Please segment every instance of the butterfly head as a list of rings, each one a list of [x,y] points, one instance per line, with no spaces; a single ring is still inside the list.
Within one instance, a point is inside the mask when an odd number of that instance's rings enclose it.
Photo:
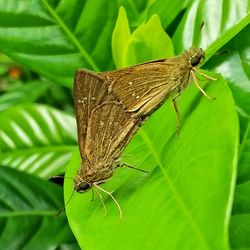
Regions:
[[[80,175],[77,175],[74,180],[75,185],[74,188],[77,192],[81,193],[85,192],[90,188],[90,184],[83,180]]]
[[[194,67],[198,65],[204,60],[205,56],[205,52],[200,48],[191,48],[187,51],[186,52],[187,58],[189,62],[191,67]]]

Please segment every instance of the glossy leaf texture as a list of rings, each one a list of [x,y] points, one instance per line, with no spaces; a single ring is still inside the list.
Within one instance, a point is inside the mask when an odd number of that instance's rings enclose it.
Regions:
[[[206,64],[205,67],[217,72],[221,73],[228,82],[234,98],[237,108],[238,113],[240,118],[241,126],[241,138],[243,138],[245,133],[246,127],[248,126],[250,114],[250,62],[249,58],[250,52],[250,40],[249,35],[250,29],[250,24],[246,27],[226,45],[220,49],[225,54],[219,54]]]
[[[213,61],[209,62],[205,66],[221,73],[228,82],[234,98],[240,120],[240,135],[241,135],[237,179],[237,184],[235,192],[234,203],[230,227],[230,238],[232,249],[246,249],[250,248],[249,236],[250,200],[249,192],[250,170],[250,148],[249,144],[250,138],[249,130],[250,126],[250,74],[249,76],[250,68],[250,62],[249,58],[250,52],[249,38],[250,26],[248,25],[236,36],[220,50],[227,52],[223,55],[218,55]]]
[[[44,178],[53,175],[65,172],[65,166],[71,155],[72,151],[76,146],[76,127],[75,120],[72,116],[47,106],[38,104],[36,105],[25,105],[14,107],[0,114],[1,123],[0,124],[0,164],[33,174]]]
[[[30,175],[18,171],[13,169],[0,166],[0,188],[1,192],[0,199],[0,244],[2,249],[6,249],[17,250],[21,249],[26,250],[36,250],[63,249],[68,250],[79,249],[75,241],[72,233],[67,225],[67,220],[65,215],[55,216],[57,212],[61,207],[63,203],[62,198],[62,191],[59,187]],[[51,234],[47,234],[49,230]]]
[[[198,0],[193,2],[190,4],[173,37],[176,52],[179,53],[192,46],[201,47],[207,51],[209,57],[213,54],[230,40],[242,29],[250,23],[250,14],[249,12],[250,8],[249,1],[242,1],[220,0],[221,1],[213,0],[210,1]],[[204,26],[200,29],[203,22],[204,22]]]
[[[248,124],[240,149],[239,161],[238,172],[239,172],[235,194],[233,210],[231,219],[230,228],[230,237],[232,248],[236,250],[245,249],[249,249],[250,247],[249,235],[250,231],[249,222],[250,224],[250,118]]]
[[[83,1],[79,0],[69,1],[39,0],[31,1],[27,0],[19,1],[11,0],[6,4],[6,0],[0,0],[0,50],[19,62],[26,65],[31,69],[61,84],[72,86],[74,73],[77,68],[84,67],[94,70],[104,70],[111,67],[112,63],[110,41],[113,28],[117,13],[117,4],[115,0],[107,1],[103,0],[99,1]],[[107,8],[110,11],[102,11]]]
[[[117,208],[110,198],[103,194],[108,213],[108,217],[104,217],[104,210],[98,198],[91,202],[91,192],[81,194],[75,193],[66,210],[69,222],[80,246],[84,249],[117,249],[117,245],[124,249],[201,249],[229,249],[228,242],[228,227],[236,173],[238,137],[238,123],[233,101],[231,94],[224,81],[220,80],[206,85],[208,94],[218,97],[217,101],[209,101],[193,86],[186,90],[181,98],[179,107],[181,111],[182,123],[181,133],[177,139],[175,132],[176,126],[176,116],[171,103],[167,102],[161,109],[154,113],[129,146],[124,154],[124,160],[134,166],[148,171],[148,174],[129,169],[119,169],[112,178],[105,183],[102,187],[110,191],[115,190],[113,193],[123,210],[124,218],[120,222]],[[68,165],[66,175],[74,178],[79,165],[79,155],[76,151]],[[65,201],[71,195],[73,187],[73,181],[69,179],[65,183]]]

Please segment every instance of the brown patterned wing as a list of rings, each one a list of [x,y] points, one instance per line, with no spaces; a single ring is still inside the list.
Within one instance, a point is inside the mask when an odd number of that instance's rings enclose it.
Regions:
[[[107,85],[109,85],[109,91],[114,93],[124,104],[126,108],[129,112],[135,112],[139,115],[145,115],[149,114],[166,98],[177,89],[180,82],[187,82],[189,79],[189,71],[185,67],[187,61],[180,56],[172,59],[166,60],[154,61],[138,65],[132,67],[111,72],[100,73],[100,76],[106,78]]]
[[[112,100],[112,96],[108,94],[107,87],[102,78],[96,74],[92,72],[82,69],[81,69],[76,72],[75,76],[74,87],[74,101],[76,113],[77,125],[78,135],[78,139],[80,150],[81,155],[83,158],[84,147],[85,149],[86,133],[87,129],[89,120],[91,113],[95,107],[101,104],[101,103],[110,99]]]
[[[85,156],[89,163],[88,166],[92,168],[91,170],[87,169],[85,170],[86,172],[91,171],[91,173],[96,172],[100,173],[101,172],[103,173],[101,178],[104,179],[103,175],[108,174],[113,171],[112,170],[115,161],[120,155],[132,137],[139,127],[141,121],[137,118],[132,118],[130,114],[125,111],[123,105],[117,102],[108,102],[101,105],[94,109],[91,115],[88,126],[87,131],[85,150],[84,151],[86,155]]]

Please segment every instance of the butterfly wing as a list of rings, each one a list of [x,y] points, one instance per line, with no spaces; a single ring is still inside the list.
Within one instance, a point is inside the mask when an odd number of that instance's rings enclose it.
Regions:
[[[114,93],[124,104],[127,110],[131,112],[135,112],[139,115],[145,115],[149,114],[166,98],[173,92],[177,90],[180,84],[189,80],[189,70],[187,70],[185,66],[188,62],[182,56],[167,60],[160,60],[142,64],[116,71],[110,72],[106,72],[99,74],[104,78],[106,78],[107,85],[109,85],[109,91]]]
[[[74,87],[74,101],[76,113],[77,125],[78,135],[78,139],[80,150],[81,156],[83,156],[84,149],[86,138],[86,133],[90,116],[94,108],[99,105],[103,102],[108,100],[112,100],[111,94],[108,94],[107,87],[102,78],[96,74],[92,72],[82,69],[81,69],[76,72],[75,76]]]
[[[123,105],[117,102],[107,102],[99,106],[92,111],[87,130],[85,150],[85,158],[87,162],[84,176],[85,176],[88,181],[94,182],[106,179],[110,177],[114,169],[114,162],[120,155],[132,137],[139,127],[141,121],[137,118],[132,118],[130,114],[125,111]]]

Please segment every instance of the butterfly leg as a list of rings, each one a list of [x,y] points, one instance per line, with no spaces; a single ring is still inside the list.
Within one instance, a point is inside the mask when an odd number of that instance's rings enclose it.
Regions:
[[[140,169],[130,165],[129,165],[125,163],[121,163],[123,164],[118,164],[117,167],[124,167],[124,166],[128,168],[140,171],[146,173],[150,173],[148,171]]]
[[[191,71],[191,72],[195,86],[204,94],[202,95],[205,95],[208,99],[213,100],[217,98],[215,98],[210,96],[202,89],[198,83],[197,79],[193,71]]]
[[[102,195],[96,190],[95,191],[97,194],[103,206],[104,210],[104,213],[106,217],[107,215],[107,210],[105,205],[103,199]],[[97,184],[97,186],[98,186],[98,185]]]
[[[181,92],[179,88],[177,95],[172,99],[174,107],[177,117],[177,126],[176,131],[177,135],[179,135],[180,129],[180,114],[178,108],[177,99],[181,94]]]
[[[98,184],[93,183],[93,186],[97,189],[98,189],[107,194],[111,197],[117,206],[120,214],[120,220],[122,220],[122,212],[121,208],[119,204],[112,194],[112,192],[109,192],[106,190],[97,185]]]

